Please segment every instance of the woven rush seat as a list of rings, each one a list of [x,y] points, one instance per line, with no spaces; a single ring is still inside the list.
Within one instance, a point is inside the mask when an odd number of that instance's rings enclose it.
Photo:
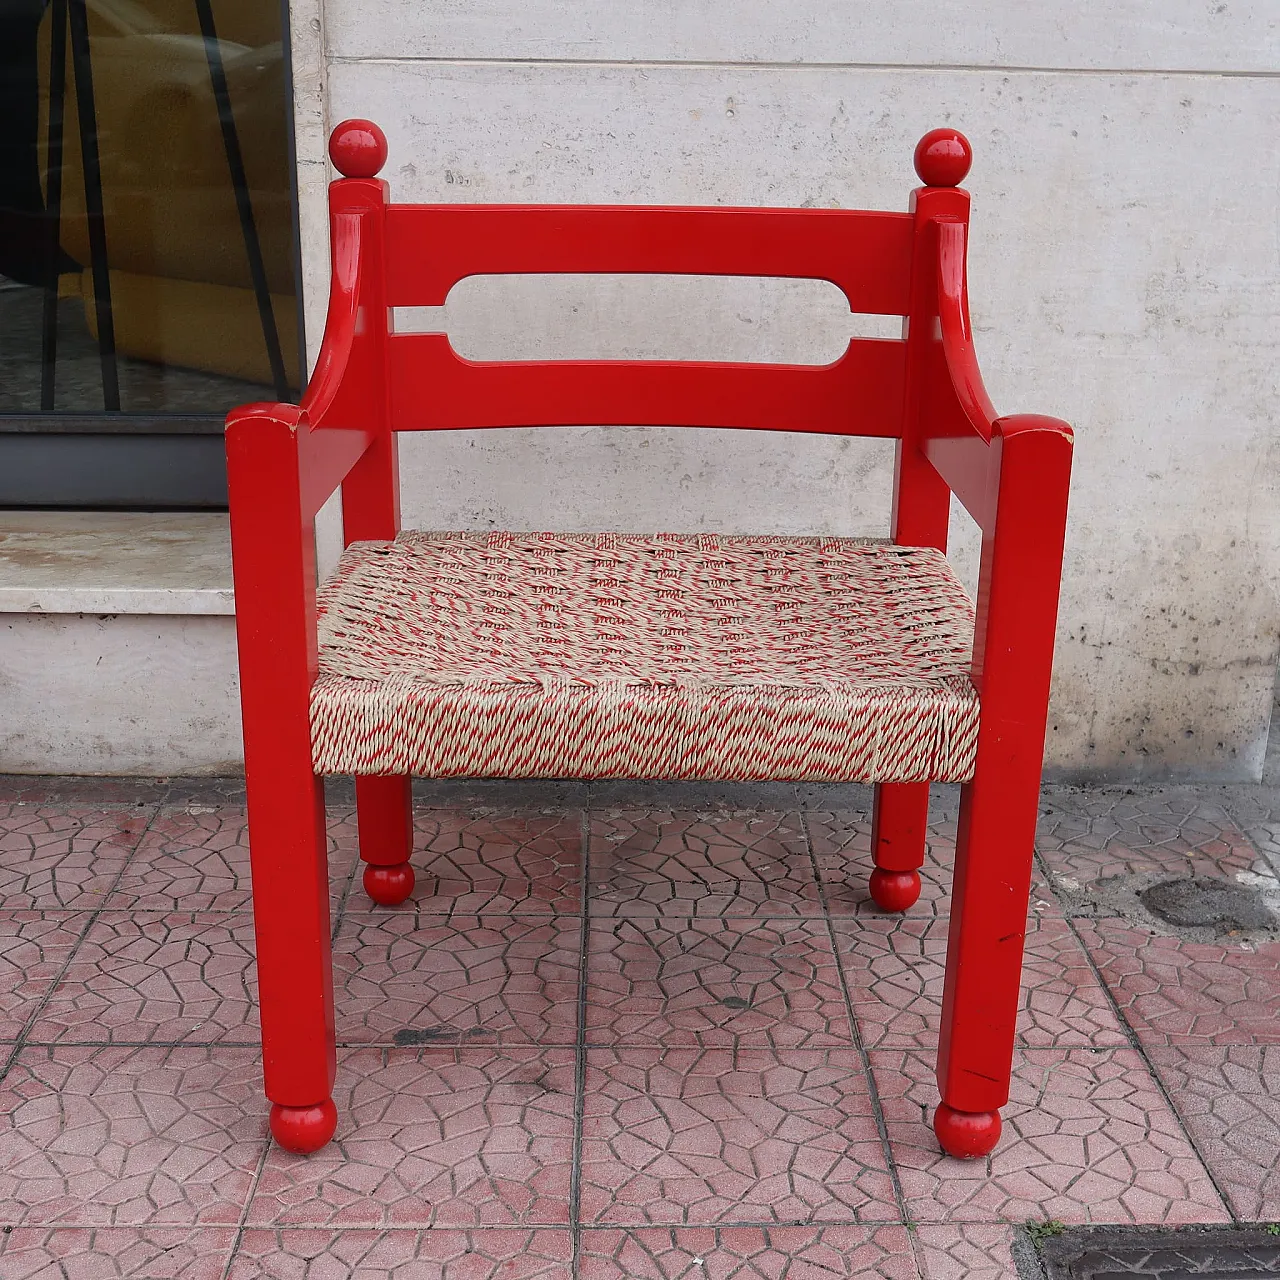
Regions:
[[[313,755],[316,772],[429,776],[755,780],[966,781],[973,775],[980,707],[969,673],[974,607],[937,550],[839,538],[658,535],[469,534],[404,532],[393,542],[355,542],[319,594],[319,673],[311,694]]]

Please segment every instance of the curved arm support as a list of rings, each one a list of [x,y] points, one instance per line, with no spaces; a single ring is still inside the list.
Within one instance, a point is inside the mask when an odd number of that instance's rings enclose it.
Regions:
[[[967,227],[962,221],[938,221],[938,305],[940,330],[945,363],[961,407],[973,428],[985,440],[990,440],[997,416],[984,386],[973,345],[966,280]]]
[[[332,246],[332,269],[329,302],[324,333],[317,363],[300,405],[312,423],[321,427],[341,385],[349,363],[355,339],[359,305],[359,283],[363,222],[362,213],[354,212],[334,213],[331,226]]]
[[[1059,420],[1037,415],[997,416],[982,380],[973,343],[966,284],[966,226],[961,220],[937,219],[937,299],[940,358],[935,366],[934,397],[930,406],[933,420],[925,425],[921,448],[935,470],[988,536],[994,532],[998,508],[1014,485],[1025,491],[1032,504],[1069,475],[1072,440],[1071,427]],[[1016,481],[1009,465],[1009,446],[1015,444],[1016,457],[1035,455],[1044,469],[1019,467]]]
[[[372,443],[373,433],[366,429],[330,426],[326,421],[348,378],[360,315],[360,289],[364,236],[364,211],[336,211],[332,221],[332,278],[326,327],[316,367],[300,405],[265,403],[248,404],[232,411],[227,418],[228,457],[231,464],[233,519],[236,505],[272,504],[272,495],[297,490],[302,519],[310,519],[344,481]]]

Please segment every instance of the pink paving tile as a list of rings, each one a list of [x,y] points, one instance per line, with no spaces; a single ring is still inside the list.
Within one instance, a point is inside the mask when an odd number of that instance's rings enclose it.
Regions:
[[[581,929],[580,918],[532,915],[439,917],[409,913],[349,913],[341,924],[334,952],[337,1035],[344,1043],[393,1042],[398,1034],[412,1043],[456,1039],[499,1039],[505,1042],[572,1045],[576,1041]]]
[[[94,922],[54,993],[29,1033],[32,1043],[102,1043],[255,1041],[259,1038],[252,916],[248,913],[162,914],[104,911]]]
[[[0,1086],[0,1204],[20,1206],[22,1225],[114,1226],[236,1224],[245,1203],[264,1144],[266,1105],[261,1099],[258,1051],[225,1048],[24,1048]]]
[[[230,804],[223,806],[197,805],[160,811],[105,905],[118,910],[200,911],[246,910],[250,905],[249,847],[244,805]],[[350,809],[330,809],[328,815],[330,893],[336,903],[345,891],[357,856],[355,817]]]
[[[30,804],[0,804],[0,909],[100,908],[146,828],[152,809],[105,810]]]
[[[1272,867],[1276,866],[1276,859],[1280,854],[1280,823],[1275,816],[1269,813],[1264,816],[1254,813],[1241,814],[1241,828],[1245,833],[1250,843],[1261,853],[1270,855]]]
[[[924,1225],[916,1230],[916,1246],[925,1280],[1016,1280],[1019,1274],[1012,1255],[1013,1227],[1009,1225],[962,1224],[958,1225]]]
[[[898,1213],[860,1057],[853,1050],[597,1049],[588,1051],[583,1124],[581,1210],[583,1223],[678,1226],[737,1222],[772,1223],[897,1221]]]
[[[662,811],[625,811],[598,815],[592,821],[589,873],[592,915],[617,917],[820,916],[823,911],[800,816],[792,814],[715,815]]]
[[[426,1231],[342,1229],[246,1230],[227,1280],[425,1280],[571,1280],[572,1241],[569,1230],[488,1228],[475,1230],[435,1228]]]
[[[221,1280],[237,1235],[234,1228],[91,1227],[19,1228],[0,1241],[0,1272],[6,1280],[138,1280]]]
[[[581,910],[582,878],[581,821],[576,815],[474,816],[427,810],[416,815],[414,866],[418,883],[411,903],[420,913],[575,914]],[[361,901],[358,887],[353,902]]]
[[[938,1100],[931,1053],[888,1050],[872,1051],[872,1065],[910,1217],[921,1223],[1005,1222],[1047,1218],[1068,1222],[1171,1224],[1225,1221],[1229,1218],[1208,1174],[1138,1052],[1131,1049],[1023,1049],[1015,1055],[1010,1103],[1003,1109],[1004,1133],[994,1153],[985,1160],[959,1161],[941,1154],[929,1124]]]
[[[785,1047],[849,1046],[854,1043],[827,926],[822,920],[735,918],[677,918],[593,919],[589,928],[586,1025],[588,1042],[603,1045],[747,1045]]]
[[[595,1228],[583,1232],[579,1273],[582,1280],[780,1280],[836,1280],[875,1276],[888,1280],[917,1280],[918,1274],[904,1226],[827,1226],[754,1227],[736,1226],[619,1229]]]
[[[1111,790],[1051,792],[1043,799],[1036,846],[1054,876],[1067,876],[1085,885],[1116,875],[1166,871],[1172,875],[1234,875],[1235,871],[1250,869],[1258,858],[1256,852],[1223,807],[1189,787],[1153,791]]]
[[[1152,1047],[1147,1054],[1200,1152],[1241,1220],[1270,1222],[1280,1219],[1280,1166],[1276,1165],[1280,1144],[1280,1046]]]
[[[869,1046],[935,1048],[938,1040],[949,921],[943,917],[917,919],[865,917],[836,923],[837,945],[864,1043]],[[1029,917],[1025,946],[1018,1034],[1020,1043],[1036,1047],[1128,1045],[1129,1041],[1068,922],[1060,918]]]
[[[0,911],[0,1040],[15,1040],[50,989],[75,949],[92,913],[74,912]]]
[[[1280,1043],[1280,943],[1195,943],[1153,934],[1115,919],[1079,920],[1080,936],[1093,957],[1122,1014],[1144,1043],[1180,1045]]]
[[[830,813],[812,812],[805,815],[824,894],[832,918],[873,916],[883,918],[886,914],[871,900],[868,886],[873,864],[871,849],[871,818],[867,814],[838,812]],[[925,862],[921,869],[921,897],[908,913],[908,919],[949,914],[957,824],[954,816],[943,816],[929,823]],[[1031,905],[1033,912],[1048,915],[1062,914],[1044,879],[1038,873],[1033,875]]]
[[[567,1226],[574,1123],[575,1054],[571,1049],[498,1048],[358,1049],[340,1054],[334,1098],[340,1112],[336,1138],[329,1146],[305,1158],[271,1149],[248,1212],[251,1226],[402,1227]]]

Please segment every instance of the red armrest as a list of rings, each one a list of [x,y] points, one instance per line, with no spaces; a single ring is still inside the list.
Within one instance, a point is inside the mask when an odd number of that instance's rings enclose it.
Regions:
[[[973,346],[966,285],[966,226],[962,221],[937,222],[938,251],[937,289],[939,334],[931,376],[934,385],[922,446],[925,456],[987,536],[994,536],[998,509],[1007,502],[1009,486],[1021,486],[1029,491],[1023,496],[1033,504],[1040,502],[1042,517],[1060,525],[1065,521],[1065,503],[1073,443],[1072,427],[1057,419],[1039,415],[997,416],[985,389]]]
[[[303,519],[310,519],[341,484],[373,441],[373,431],[343,421],[342,391],[352,362],[358,318],[365,210],[335,214],[332,231],[332,275],[326,327],[316,367],[300,405],[257,403],[234,408],[227,418],[227,446],[232,510],[241,504],[275,506],[284,495],[280,486],[298,485]]]

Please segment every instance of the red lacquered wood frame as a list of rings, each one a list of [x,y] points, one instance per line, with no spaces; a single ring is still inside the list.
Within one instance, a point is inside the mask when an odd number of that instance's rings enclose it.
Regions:
[[[311,764],[308,711],[316,664],[314,519],[324,501],[341,488],[344,540],[392,538],[400,526],[396,431],[600,423],[731,427],[887,437],[897,440],[891,536],[897,543],[945,548],[952,493],[983,530],[972,675],[982,700],[975,778],[962,789],[938,1069],[941,1099],[934,1123],[942,1147],[956,1155],[983,1155],[995,1145],[1008,1092],[1062,559],[1072,444],[1071,429],[1051,417],[997,417],[983,387],[972,345],[965,276],[970,148],[955,130],[935,130],[920,141],[914,161],[923,182],[906,214],[776,209],[391,205],[380,172],[386,141],[370,121],[348,121],[335,130],[329,150],[343,178],[330,186],[332,278],[327,328],[314,376],[300,405],[249,405],[228,415],[227,446],[266,1090],[276,1139],[294,1151],[315,1150],[333,1135],[334,1040],[323,792]],[[853,339],[841,359],[821,367],[657,361],[474,362],[459,357],[442,334],[395,334],[389,319],[391,307],[442,304],[453,285],[470,275],[515,272],[690,273],[818,278],[836,283],[855,311],[904,316],[902,340]],[[884,910],[904,911],[919,895],[928,815],[927,784],[893,784],[876,788],[871,894]],[[413,889],[408,778],[357,779],[359,834],[367,892],[382,904],[400,903]]]

